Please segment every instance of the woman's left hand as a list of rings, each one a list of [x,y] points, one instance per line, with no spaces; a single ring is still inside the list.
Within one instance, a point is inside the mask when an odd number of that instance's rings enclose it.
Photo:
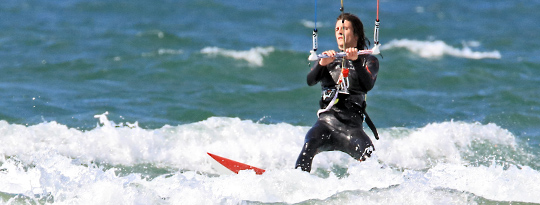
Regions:
[[[346,59],[350,60],[354,60],[353,61],[358,59],[358,49],[356,48],[347,48],[345,51],[347,55],[346,58]]]

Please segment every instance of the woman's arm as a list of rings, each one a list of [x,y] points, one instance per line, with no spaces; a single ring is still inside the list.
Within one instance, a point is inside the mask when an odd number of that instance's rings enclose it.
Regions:
[[[371,55],[368,55],[364,58],[359,58],[355,61],[353,61],[354,66],[355,66],[358,77],[359,78],[361,82],[367,90],[367,91],[371,90],[374,86],[377,76],[379,69],[379,64],[378,60],[375,56]],[[364,63],[365,60],[365,65]]]
[[[317,62],[310,71],[307,76],[307,84],[310,86],[312,86],[316,84],[322,79],[323,71],[327,70],[326,67],[327,66],[322,66]]]

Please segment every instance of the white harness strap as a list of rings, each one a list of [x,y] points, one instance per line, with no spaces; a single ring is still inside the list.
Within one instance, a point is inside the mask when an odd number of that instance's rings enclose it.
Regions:
[[[319,111],[317,113],[318,118],[320,114],[329,110],[333,107],[333,105],[337,103],[337,97],[339,93],[344,93],[348,94],[348,92],[347,90],[349,85],[348,78],[349,77],[345,77],[345,79],[342,72],[340,75],[340,76],[336,85],[337,89],[332,99],[329,103],[326,108],[317,110]]]
[[[338,96],[338,92],[336,92],[334,96],[330,102],[329,103],[327,107],[323,109],[319,109],[317,113],[317,117],[319,117],[320,114],[327,111],[331,109],[336,102],[337,96]]]

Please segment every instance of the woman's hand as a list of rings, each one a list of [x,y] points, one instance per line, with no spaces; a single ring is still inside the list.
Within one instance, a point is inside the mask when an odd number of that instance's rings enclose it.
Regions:
[[[319,65],[324,66],[325,66],[334,61],[335,59],[336,52],[333,50],[327,50],[329,51],[325,51],[321,54],[324,54],[330,57],[328,58],[323,58],[319,60]]]
[[[325,66],[334,61],[335,59],[336,52],[333,50],[327,50],[329,51],[325,51],[322,53],[330,57],[328,58],[323,58],[319,60],[319,64],[322,66]],[[358,49],[353,47],[354,48],[348,48],[345,50],[346,56],[345,58],[353,61],[358,59]]]
[[[358,59],[358,49],[353,47],[354,48],[347,48],[345,52],[346,52],[347,56],[346,55],[346,59],[351,60],[353,61]]]

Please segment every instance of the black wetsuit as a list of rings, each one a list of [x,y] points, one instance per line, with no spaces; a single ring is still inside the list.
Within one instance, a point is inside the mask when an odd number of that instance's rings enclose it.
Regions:
[[[364,132],[362,122],[363,124],[365,109],[365,94],[373,88],[377,75],[379,69],[378,60],[375,56],[369,55],[360,55],[356,61],[346,60],[346,68],[349,68],[348,78],[349,86],[347,90],[349,94],[343,93],[339,93],[333,105],[328,111],[322,112],[319,116],[317,121],[306,135],[304,145],[296,163],[296,168],[300,167],[304,171],[310,172],[313,158],[316,154],[323,151],[331,151],[338,150],[346,153],[358,160],[362,161],[369,157],[374,148],[369,136]],[[320,66],[318,61],[307,76],[307,82],[310,87],[320,82],[324,93],[326,89],[327,91],[335,90],[337,81],[341,72],[342,60],[337,59],[326,66]],[[320,105],[321,109],[327,108],[332,98],[332,97],[321,98]]]

